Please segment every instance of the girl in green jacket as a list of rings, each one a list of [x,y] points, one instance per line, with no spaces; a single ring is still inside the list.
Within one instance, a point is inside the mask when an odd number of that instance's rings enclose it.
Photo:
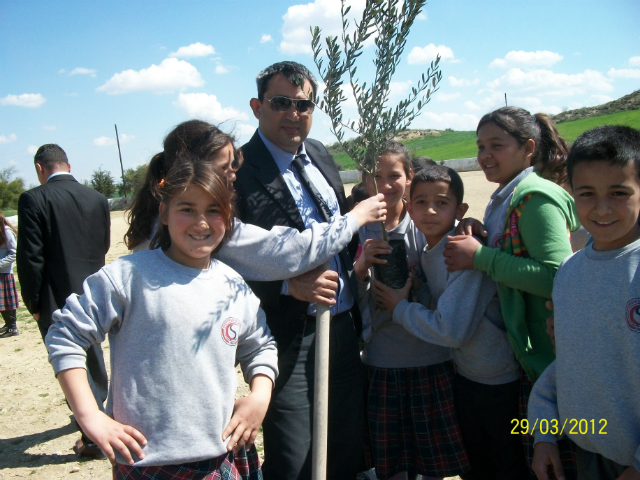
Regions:
[[[522,367],[520,401],[520,419],[513,419],[512,425],[502,427],[523,433],[531,433],[527,423],[522,424],[521,420],[525,419],[529,394],[534,382],[555,357],[550,339],[546,333],[545,319],[552,314],[544,305],[550,299],[554,276],[561,262],[572,253],[569,234],[579,227],[572,197],[560,185],[566,182],[566,157],[569,149],[546,114],[531,115],[528,111],[517,107],[503,107],[482,117],[477,128],[478,162],[488,181],[499,184],[485,211],[484,225],[473,219],[463,220],[457,230],[458,235],[449,241],[445,255],[450,270],[473,269],[484,271],[497,282],[501,307],[507,334],[515,356]],[[571,448],[567,448],[564,458],[566,477],[571,479],[575,470]],[[522,435],[529,466],[533,453],[533,436]],[[473,229],[488,239],[485,246],[469,235]]]

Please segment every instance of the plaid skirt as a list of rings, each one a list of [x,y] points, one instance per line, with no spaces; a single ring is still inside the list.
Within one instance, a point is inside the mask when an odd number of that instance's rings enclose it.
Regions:
[[[577,480],[576,449],[575,444],[566,436],[558,441],[557,444],[564,473],[566,480]],[[521,368],[520,394],[519,403],[519,413],[520,419],[527,419],[528,402],[534,383],[529,380],[525,372]],[[537,480],[537,477],[531,468],[534,450],[534,436],[529,434],[521,434],[525,457],[529,471],[529,476],[530,480]]]
[[[367,452],[369,462],[374,467],[378,480],[385,480],[400,472],[407,471],[410,479],[417,474],[434,477],[448,477],[462,474],[469,470],[468,458],[464,448],[454,402],[454,384],[455,370],[452,360],[439,364],[421,367],[393,369],[367,367]]]
[[[248,451],[244,448],[237,454],[230,453],[208,460],[177,465],[172,465],[137,467],[117,463],[113,468],[113,480],[262,480],[262,474],[258,455],[254,445]]]
[[[0,311],[13,310],[17,310],[19,306],[18,295],[13,274],[9,273],[0,273]]]

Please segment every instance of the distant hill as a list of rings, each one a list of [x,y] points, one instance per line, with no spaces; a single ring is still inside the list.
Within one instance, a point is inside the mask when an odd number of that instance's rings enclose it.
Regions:
[[[640,89],[633,93],[602,105],[584,108],[563,112],[553,117],[554,122],[558,124],[559,133],[571,144],[582,132],[597,126],[610,124],[626,125],[640,130]],[[443,131],[433,130],[409,130],[399,135],[398,140],[408,147],[414,156],[427,156],[439,161],[460,158],[475,157],[477,153],[476,138],[475,131],[454,131],[448,129]],[[338,143],[326,147],[334,157],[339,169],[350,170],[358,168]]]
[[[554,123],[562,123],[596,116],[605,115],[627,111],[640,109],[640,90],[637,90],[630,94],[598,106],[587,107],[563,112],[553,116]]]

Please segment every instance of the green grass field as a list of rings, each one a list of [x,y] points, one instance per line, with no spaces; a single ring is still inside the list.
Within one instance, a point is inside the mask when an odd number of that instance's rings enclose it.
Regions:
[[[442,131],[440,136],[430,136],[407,141],[404,145],[416,156],[428,156],[437,161],[462,158],[475,157],[477,153],[475,131]],[[606,115],[597,116],[565,123],[558,124],[557,127],[561,135],[571,144],[579,135],[585,131],[598,126],[615,124],[629,126],[640,130],[640,110],[632,110]],[[336,162],[344,170],[351,170],[356,169],[356,165],[346,153],[342,152],[333,156]]]

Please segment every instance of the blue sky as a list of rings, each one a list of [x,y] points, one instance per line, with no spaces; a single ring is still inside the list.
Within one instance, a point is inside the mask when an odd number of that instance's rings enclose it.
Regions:
[[[113,124],[118,125],[125,169],[145,163],[161,148],[162,139],[176,124],[191,118],[201,118],[236,132],[243,144],[258,125],[249,108],[249,99],[255,95],[255,74],[274,62],[288,59],[298,61],[317,73],[310,51],[309,25],[319,25],[327,33],[338,33],[340,0],[316,0],[310,3],[280,0],[186,0],[180,1],[0,0],[0,170],[12,166],[28,185],[36,183],[32,157],[39,145],[57,142],[67,153],[77,179],[89,179],[96,168],[109,169],[117,180],[120,170]],[[503,105],[505,91],[510,104],[556,114],[563,109],[597,105],[640,89],[640,3],[636,0],[590,1],[553,0],[521,1],[431,0],[414,26],[394,80],[392,100],[400,101],[439,51],[443,78],[439,90],[411,128],[473,130],[482,114]],[[311,136],[333,144],[326,116],[316,110]],[[373,48],[369,48],[358,71],[361,81],[371,81],[370,58]],[[354,0],[352,12],[361,11],[364,0]],[[347,116],[355,111],[348,105],[345,111]]]

